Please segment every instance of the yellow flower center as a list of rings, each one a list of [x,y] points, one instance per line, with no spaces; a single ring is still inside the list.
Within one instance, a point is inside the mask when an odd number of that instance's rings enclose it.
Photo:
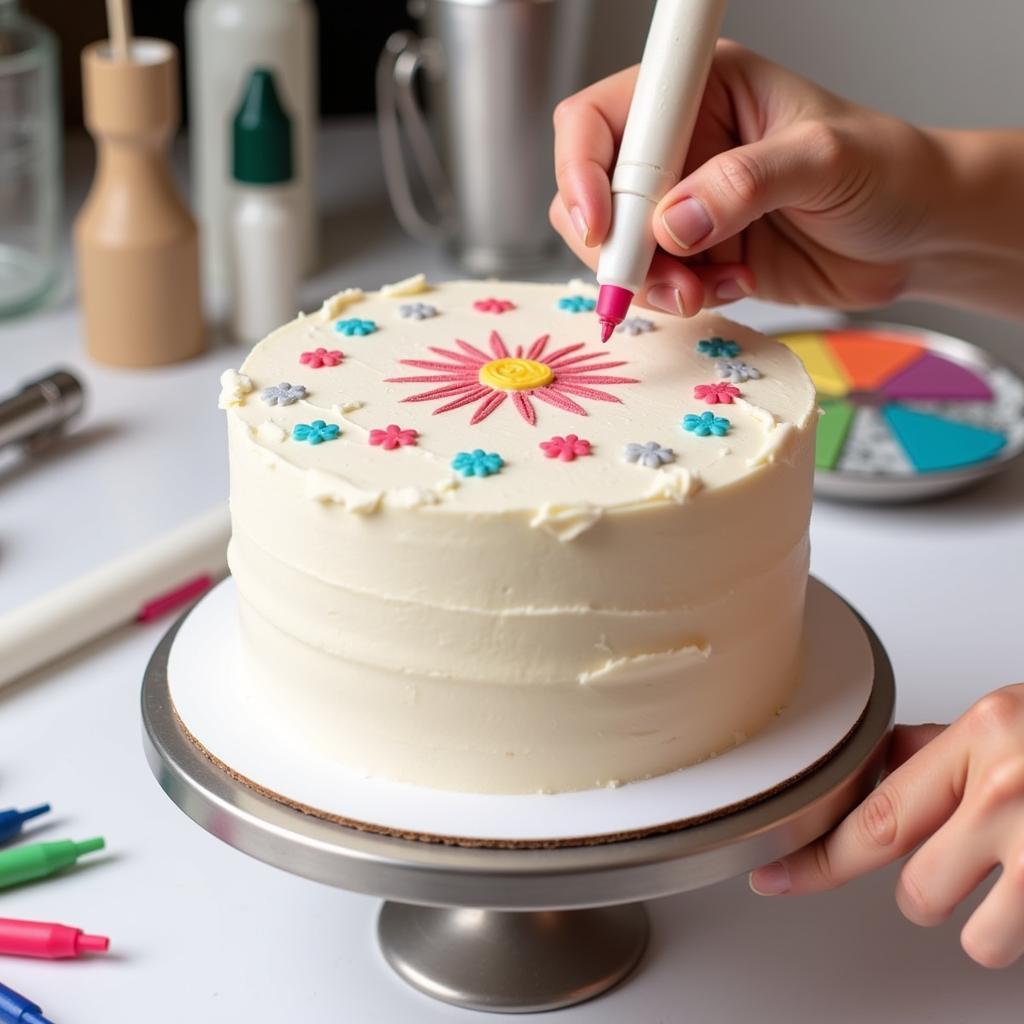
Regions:
[[[479,380],[481,384],[499,390],[527,390],[544,387],[554,379],[554,374],[550,367],[543,363],[527,359],[509,357],[491,361],[482,366],[479,371]]]

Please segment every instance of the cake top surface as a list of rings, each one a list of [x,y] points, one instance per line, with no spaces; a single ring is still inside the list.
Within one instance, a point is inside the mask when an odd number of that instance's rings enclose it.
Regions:
[[[329,298],[316,313],[300,316],[260,341],[239,369],[223,374],[220,404],[268,463],[302,470],[308,496],[367,514],[385,506],[488,513],[521,510],[574,522],[576,516],[674,501],[700,500],[700,494],[732,484],[793,451],[796,434],[811,427],[816,407],[814,388],[798,359],[784,346],[713,314],[686,320],[637,309],[606,345],[600,344],[594,286],[578,281],[563,285],[461,280],[432,286],[419,276],[371,293],[350,289]]]

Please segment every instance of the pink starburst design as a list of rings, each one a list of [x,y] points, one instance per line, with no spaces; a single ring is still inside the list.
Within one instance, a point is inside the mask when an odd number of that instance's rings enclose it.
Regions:
[[[343,360],[343,353],[339,350],[330,350],[320,347],[314,350],[301,353],[299,363],[307,365],[312,369],[327,367],[333,367],[340,364]]]
[[[516,308],[514,303],[508,300],[493,298],[490,298],[474,301],[473,308],[478,311],[483,312],[499,314],[512,310]]]
[[[401,446],[417,445],[418,432],[414,429],[404,429],[395,424],[390,424],[384,429],[372,429],[369,433],[369,444],[381,447],[385,450],[392,450]]]
[[[694,388],[694,398],[702,399],[709,405],[720,404],[733,404],[734,399],[741,396],[740,389],[729,383],[698,384]]]
[[[571,462],[577,457],[587,456],[591,454],[591,444],[588,440],[579,438],[575,433],[564,436],[555,436],[539,445],[547,458],[557,458],[564,462]]]
[[[470,421],[472,426],[485,419],[509,398],[526,423],[536,425],[535,399],[567,412],[585,416],[587,412],[574,398],[620,403],[619,397],[591,386],[639,383],[637,379],[617,376],[595,375],[599,371],[626,365],[625,361],[599,362],[605,352],[575,354],[585,347],[584,343],[573,344],[546,354],[549,335],[540,336],[525,353],[521,344],[512,353],[495,330],[490,335],[491,356],[463,340],[455,340],[460,352],[430,346],[431,350],[449,361],[401,360],[402,365],[433,371],[430,375],[389,378],[390,383],[438,383],[441,387],[404,398],[404,403],[451,399],[434,411],[435,416],[479,401]],[[544,365],[552,372],[552,379],[544,385],[528,390],[501,390],[481,382],[479,371],[492,360],[509,358],[532,360]]]

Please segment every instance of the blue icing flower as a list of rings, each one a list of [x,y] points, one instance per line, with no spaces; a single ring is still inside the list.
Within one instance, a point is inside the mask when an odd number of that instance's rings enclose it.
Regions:
[[[458,452],[452,462],[452,467],[465,477],[476,476],[485,477],[499,472],[504,464],[504,460],[496,453],[488,453],[478,448],[470,452]]]
[[[293,385],[288,382],[282,382],[262,389],[262,399],[270,405],[287,406],[305,398],[308,390],[302,385]]]
[[[352,319],[340,320],[335,325],[335,330],[347,336],[364,336],[374,333],[378,329],[376,323],[371,320],[365,320],[357,318],[350,318]]]
[[[724,357],[731,359],[738,355],[741,350],[739,345],[733,341],[714,336],[709,339],[699,340],[696,347],[698,352],[716,359]]]
[[[596,300],[580,295],[560,297],[557,304],[559,309],[573,313],[592,312],[596,306]]]
[[[630,443],[625,446],[624,457],[627,462],[635,463],[651,469],[656,469],[665,464],[675,461],[675,454],[672,449],[664,447],[654,440],[644,443]]]
[[[697,437],[705,437],[710,435],[725,436],[729,431],[731,424],[727,418],[715,416],[713,412],[709,411],[699,414],[686,414],[681,422],[684,430],[694,433]]]
[[[293,427],[292,438],[297,441],[306,441],[312,445],[317,445],[323,442],[336,439],[341,433],[340,427],[335,424],[328,424],[322,420],[318,419],[309,424],[301,423],[297,424]]]

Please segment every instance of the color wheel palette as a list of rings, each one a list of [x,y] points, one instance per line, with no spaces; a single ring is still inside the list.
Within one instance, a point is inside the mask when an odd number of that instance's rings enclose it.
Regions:
[[[926,331],[858,325],[854,327],[777,335],[803,362],[816,387],[823,414],[818,425],[816,456],[816,491],[829,496],[865,500],[907,500],[947,492],[995,471],[1024,448],[1024,382],[1008,368],[997,365],[986,352],[967,342]]]

